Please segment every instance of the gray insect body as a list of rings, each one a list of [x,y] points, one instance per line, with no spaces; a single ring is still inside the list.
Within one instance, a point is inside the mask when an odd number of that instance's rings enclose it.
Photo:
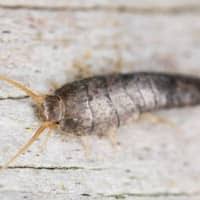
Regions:
[[[178,75],[173,75],[153,73],[136,73],[132,74],[123,74],[102,76],[98,76],[73,82],[74,83],[67,84],[55,91],[53,95],[42,95],[37,93],[18,82],[0,75],[0,80],[3,80],[20,89],[30,96],[37,105],[44,121],[27,143],[21,147],[18,151],[3,167],[5,169],[19,156],[26,151],[31,144],[47,129],[51,130],[58,127],[64,132],[79,135],[93,134],[102,135],[106,134],[110,129],[118,127],[125,124],[130,119],[133,117],[138,117],[141,113],[166,108],[180,107],[192,105],[200,104],[200,79]]]
[[[123,74],[103,76],[98,76],[74,82],[66,85],[55,91],[54,96],[47,96],[43,105],[44,111],[45,119],[51,121],[56,121],[59,125],[60,129],[68,133],[73,133],[78,135],[91,134],[96,134],[101,135],[113,127],[118,127],[125,124],[128,120],[134,116],[136,117],[141,113],[166,108],[180,107],[185,106],[199,104],[200,102],[200,80],[195,78],[178,75],[174,75],[151,73],[135,73],[133,74]]]

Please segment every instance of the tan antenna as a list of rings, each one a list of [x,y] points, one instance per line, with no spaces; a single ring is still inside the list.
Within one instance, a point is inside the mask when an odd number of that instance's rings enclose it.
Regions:
[[[31,89],[20,83],[14,80],[12,80],[4,76],[0,75],[0,80],[6,81],[8,83],[18,88],[23,91],[29,96],[32,98],[35,103],[41,105],[43,103],[44,99],[44,95],[40,95],[35,92]]]
[[[15,155],[7,162],[6,163],[1,169],[2,170],[6,169],[9,165],[13,162],[22,154],[27,151],[27,150],[39,137],[44,131],[45,129],[49,128],[51,129],[55,127],[56,126],[55,123],[51,122],[44,122],[37,130],[35,133],[27,143],[21,147]]]

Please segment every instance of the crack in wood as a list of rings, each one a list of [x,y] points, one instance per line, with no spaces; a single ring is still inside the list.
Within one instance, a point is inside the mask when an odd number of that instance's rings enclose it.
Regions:
[[[57,11],[55,12],[62,11],[82,11],[86,12],[95,11],[103,11],[112,12],[110,11],[117,12],[133,13],[148,14],[175,14],[190,13],[195,14],[193,13],[199,14],[200,9],[200,5],[187,5],[167,6],[162,6],[164,7],[154,5],[153,7],[135,6],[118,5],[114,6],[106,5],[99,5],[79,6],[72,6],[68,5],[68,6],[64,5],[58,6],[53,6],[43,5],[45,6],[39,5],[21,5],[23,4],[15,5],[6,5],[0,4],[0,9],[19,10],[30,10],[47,11],[52,12]]]
[[[23,95],[25,96],[21,96],[11,97],[13,96],[5,97],[0,97],[0,101],[7,100],[20,100],[29,98],[29,96]]]
[[[175,193],[165,192],[147,193],[129,193],[113,194],[109,195],[99,194],[100,196],[109,198],[124,199],[127,197],[151,197],[155,198],[166,197],[196,197],[200,196],[200,192],[199,191],[197,192],[188,193],[186,192]]]
[[[200,192],[193,192],[189,193],[185,192],[174,193],[168,192],[157,192],[153,193],[130,193],[112,194],[106,194],[100,193],[94,194],[88,193],[84,193],[78,194],[81,196],[95,198],[108,198],[121,199],[125,199],[128,197],[135,197],[148,198],[146,197],[153,198],[171,197],[198,197],[200,196]],[[0,190],[1,193],[6,192],[15,192],[25,194],[27,195],[30,194],[32,195],[32,193],[28,191],[18,190],[19,191],[11,190]],[[49,194],[49,192],[39,191],[37,191],[37,194]],[[64,192],[58,192],[57,190],[56,195],[66,195],[66,193]]]
[[[86,168],[78,166],[67,166],[69,167],[65,166],[31,166],[25,165],[27,166],[11,166],[6,169],[26,169],[41,170],[64,170],[62,171],[69,170],[84,170],[97,171],[101,171],[106,169],[104,168]],[[0,168],[2,167],[1,165]]]
[[[27,169],[42,170],[81,170],[85,169],[84,167],[72,166],[67,167],[63,166],[64,167],[60,166],[61,167],[53,166],[11,166],[7,168],[10,169]]]

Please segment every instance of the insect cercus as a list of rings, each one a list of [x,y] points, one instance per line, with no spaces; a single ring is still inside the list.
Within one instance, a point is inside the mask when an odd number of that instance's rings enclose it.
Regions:
[[[120,74],[114,74],[102,76],[96,76],[66,84],[59,89],[55,90],[53,94],[43,95],[35,92],[29,88],[18,82],[10,79],[4,76],[0,76],[0,79],[22,90],[31,97],[33,101],[37,106],[43,121],[41,125],[35,133],[27,143],[19,149],[17,153],[2,167],[5,168],[21,154],[25,152],[32,143],[42,134],[45,129],[50,129],[59,128],[67,134],[70,133],[81,136],[81,135],[94,134],[101,136],[106,134],[111,128],[116,128],[124,124],[134,116],[136,117],[145,112],[166,108],[181,107],[192,105],[200,104],[200,79],[198,78],[181,75],[163,74],[165,73],[136,72],[138,73]]]

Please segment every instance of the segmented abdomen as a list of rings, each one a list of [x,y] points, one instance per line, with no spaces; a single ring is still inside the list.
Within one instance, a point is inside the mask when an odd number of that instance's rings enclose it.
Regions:
[[[126,123],[133,116],[137,117],[140,113],[155,110],[162,108],[179,107],[181,106],[192,105],[200,103],[200,80],[183,76],[151,73],[135,73],[133,74],[124,74],[103,76],[99,76],[86,79],[68,84],[56,91],[56,94],[60,96],[64,100],[66,108],[66,119],[76,119],[76,126],[73,127],[75,131],[91,133],[95,132],[100,134],[112,127],[117,127]]]

